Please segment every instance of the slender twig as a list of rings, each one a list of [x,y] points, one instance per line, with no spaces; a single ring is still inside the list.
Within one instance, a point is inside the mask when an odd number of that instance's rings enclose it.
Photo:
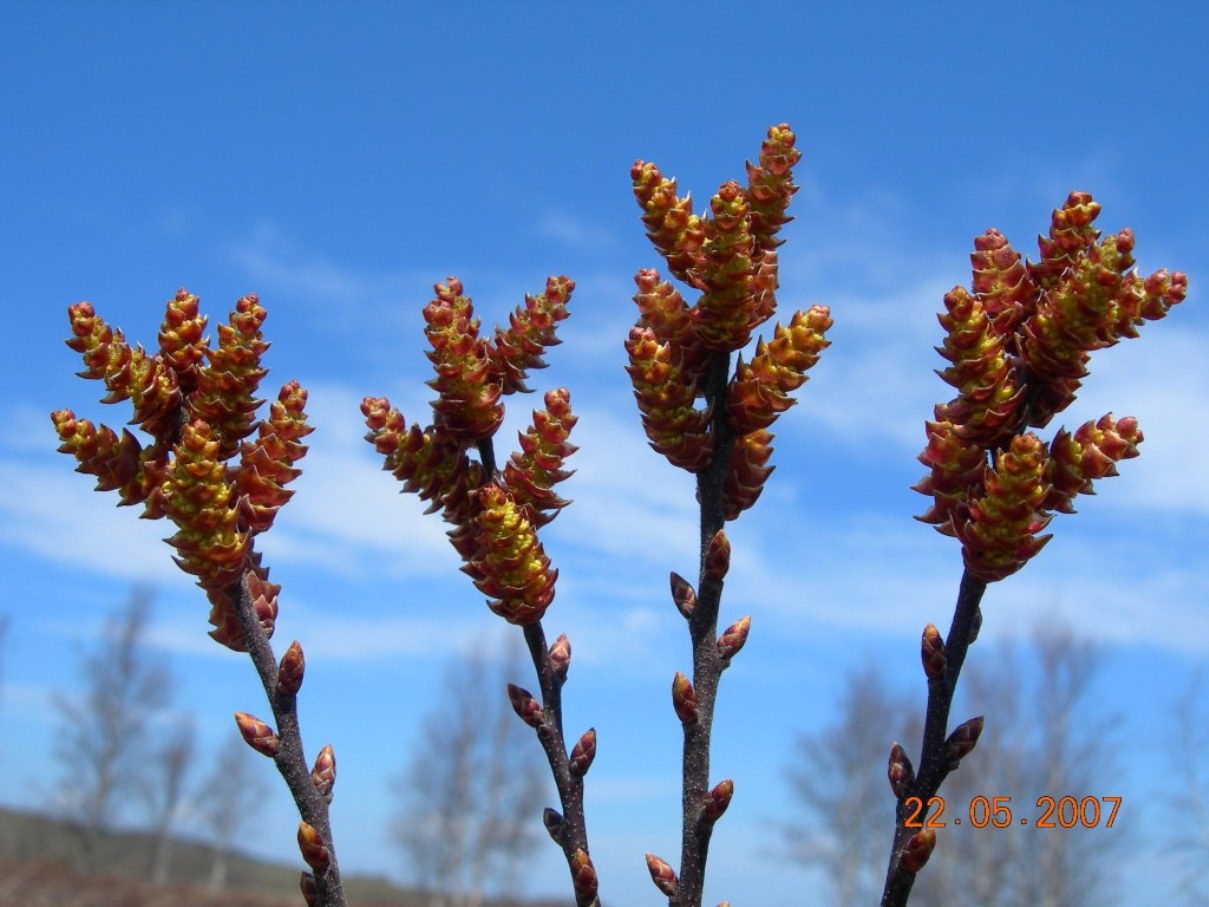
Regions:
[[[897,804],[895,833],[880,907],[905,907],[916,875],[899,867],[903,849],[917,829],[905,827],[907,818],[913,816],[921,823],[926,823],[930,798],[934,796],[950,770],[946,743],[948,719],[960,672],[979,620],[981,599],[986,589],[986,583],[971,576],[968,570],[963,572],[957,601],[949,633],[944,645],[946,662],[944,671],[928,683],[928,700],[918,773]],[[923,804],[922,810],[914,810],[908,802],[916,798]]]
[[[278,665],[269,641],[262,629],[245,580],[229,594],[237,604],[237,615],[247,649],[262,683],[273,714],[280,743],[274,762],[292,795],[302,820],[318,831],[331,860],[323,873],[314,873],[318,893],[317,907],[346,907],[332,836],[327,802],[315,787],[304,754],[297,712],[296,695],[281,690],[278,684]]]
[[[719,678],[724,665],[717,649],[717,625],[723,582],[706,575],[706,560],[711,542],[724,524],[723,486],[734,437],[726,417],[725,396],[730,369],[730,354],[720,353],[712,356],[705,386],[706,405],[714,406],[714,450],[709,465],[697,477],[700,518],[700,539],[701,549],[697,600],[688,623],[693,652],[693,685],[697,698],[697,720],[685,725],[682,764],[682,845],[679,881],[676,893],[669,901],[670,907],[701,907],[705,872],[713,823],[705,820],[702,811],[709,784],[712,720]]]
[[[575,871],[572,862],[578,850],[589,853],[583,799],[583,779],[572,774],[564,735],[561,704],[561,687],[564,680],[553,670],[542,625],[539,621],[524,627],[524,634],[538,677],[545,720],[537,731],[537,736],[546,754],[562,807],[562,823],[559,835],[559,842],[574,880]],[[577,896],[576,907],[599,907],[599,898]]]
[[[563,852],[574,881],[575,875],[574,859],[577,851],[589,852],[583,798],[583,779],[572,773],[564,734],[560,692],[565,678],[554,670],[541,620],[523,627],[524,635],[535,669],[541,694],[544,720],[537,729],[537,737],[546,755],[562,808],[562,821],[557,840]],[[497,470],[493,439],[485,437],[475,445],[486,477],[495,480]],[[599,907],[599,898],[577,896],[576,907]]]

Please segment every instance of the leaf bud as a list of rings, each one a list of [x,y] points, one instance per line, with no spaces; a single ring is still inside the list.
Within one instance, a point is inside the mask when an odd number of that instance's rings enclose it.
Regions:
[[[936,680],[942,677],[945,671],[947,663],[947,658],[943,639],[935,625],[930,623],[924,628],[921,644],[921,658],[925,674],[929,681]]]
[[[672,867],[665,861],[649,852],[645,856],[648,870],[655,885],[664,895],[670,898],[675,896],[678,890],[678,879]]]
[[[597,897],[598,887],[598,877],[590,857],[583,849],[577,849],[570,862],[574,890],[578,900],[592,901]]]
[[[304,821],[299,823],[297,838],[301,854],[303,859],[316,875],[322,875],[328,868],[330,864],[330,853],[318,831],[312,826]]]
[[[577,777],[584,777],[591,765],[596,755],[596,733],[594,728],[589,728],[580,738],[572,750],[569,759],[569,769],[572,776]]]
[[[316,759],[311,775],[312,782],[319,793],[329,804],[332,800],[334,784],[336,779],[336,766],[333,747],[329,744],[323,747]]]
[[[973,750],[983,729],[984,723],[984,716],[978,716],[963,723],[951,733],[946,741],[946,747],[947,767],[949,771],[956,770],[964,757]]]
[[[919,872],[928,861],[935,846],[936,836],[934,829],[924,828],[910,837],[904,846],[900,856],[899,867],[902,871],[913,875]]]
[[[511,705],[518,716],[527,724],[535,728],[540,728],[545,722],[545,717],[542,708],[535,698],[527,690],[512,684],[508,684],[508,693]]]
[[[731,779],[726,779],[715,786],[705,797],[702,814],[704,819],[710,823],[716,822],[727,809],[733,796],[734,784]]]
[[[717,642],[717,648],[725,666],[730,660],[744,645],[748,636],[751,620],[751,616],[746,616],[732,624],[722,633]]]
[[[236,723],[246,743],[257,752],[271,758],[276,756],[280,748],[280,739],[271,727],[248,713],[236,712],[235,717]]]
[[[696,593],[689,582],[675,572],[671,572],[670,578],[673,600],[678,610],[686,620],[691,619],[697,600]]]
[[[302,872],[300,876],[300,887],[304,900],[308,907],[317,907],[319,900],[319,894],[313,873]]]
[[[553,671],[560,681],[565,681],[571,660],[571,648],[567,634],[561,634],[549,648],[549,657]]]
[[[543,823],[552,840],[561,847],[564,827],[564,820],[561,814],[552,808],[546,807],[543,812]]]
[[[721,583],[729,569],[731,552],[731,546],[724,530],[719,528],[709,543],[706,554],[704,566],[704,571],[706,578]]]
[[[277,682],[277,690],[280,695],[294,696],[298,693],[304,677],[305,669],[305,661],[303,651],[298,641],[293,641],[282,657],[279,668]]]
[[[695,690],[690,680],[682,672],[676,672],[672,688],[673,703],[676,713],[683,725],[688,725],[696,723],[698,719],[698,698]]]
[[[899,743],[895,742],[891,749],[888,764],[888,779],[895,797],[900,800],[906,795],[915,778],[911,762],[905,750]]]

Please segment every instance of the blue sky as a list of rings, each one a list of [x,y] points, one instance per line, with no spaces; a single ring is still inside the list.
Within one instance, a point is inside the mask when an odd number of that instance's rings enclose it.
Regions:
[[[773,856],[766,823],[785,814],[782,774],[794,732],[826,722],[845,671],[873,657],[902,685],[918,680],[918,633],[929,620],[947,628],[960,567],[957,545],[915,521],[924,419],[948,390],[933,374],[942,293],[968,278],[972,237],[995,225],[1026,252],[1070,189],[1090,190],[1103,205],[1102,229],[1134,228],[1141,270],[1184,269],[1191,298],[1138,340],[1096,356],[1091,380],[1063,421],[1071,426],[1110,410],[1139,416],[1147,436],[1142,455],[1054,527],[1055,540],[1026,570],[988,592],[984,640],[1010,639],[1055,613],[1105,648],[1104,706],[1121,715],[1121,777],[1104,780],[1147,827],[1168,703],[1209,655],[1209,610],[1204,581],[1209,489],[1203,462],[1209,320],[1201,297],[1209,270],[1207,14],[1153,3],[1144,15],[1088,4],[1009,4],[996,13],[932,4],[766,4],[749,13],[729,4],[368,4],[346,7],[19,4],[0,2],[0,243],[0,305],[8,320],[0,423],[0,592],[10,617],[0,709],[1,802],[34,807],[53,799],[51,695],[79,688],[72,663],[137,580],[157,588],[154,642],[182,676],[181,693],[211,751],[231,728],[231,710],[265,711],[249,663],[208,641],[203,597],[170,562],[166,527],[118,510],[58,454],[47,412],[63,406],[117,424],[65,345],[67,305],[85,298],[132,339],[152,344],[164,301],[181,285],[200,295],[213,329],[239,295],[258,291],[269,312],[268,390],[294,377],[311,391],[312,446],[297,493],[262,546],[284,590],[277,645],[299,638],[309,657],[302,707],[307,749],[332,741],[342,769],[333,814],[345,868],[397,873],[400,860],[385,837],[393,804],[381,791],[401,768],[447,657],[500,628],[463,575],[438,523],[379,470],[357,411],[362,395],[387,395],[411,419],[427,419],[421,311],[435,281],[459,275],[488,326],[560,272],[578,283],[562,338],[533,387],[569,386],[579,419],[568,507],[544,536],[561,578],[546,632],[570,634],[576,657],[565,699],[570,728],[597,727],[601,749],[588,783],[589,828],[605,896],[614,903],[653,903],[642,851],[677,858],[679,734],[666,699],[671,676],[689,663],[686,635],[667,595],[667,571],[693,572],[696,525],[691,480],[646,449],[622,366],[636,269],[658,264],[639,224],[627,177],[634,158],[656,161],[701,203],[754,156],[769,124],[789,121],[804,155],[782,262],[782,313],[817,302],[833,307],[833,344],[777,432],[776,472],[757,507],[737,522],[723,619],[753,614],[752,640],[722,684],[714,771],[736,778],[736,801],[716,833],[707,899],[788,906],[812,879]],[[276,784],[255,849],[294,860],[292,805]],[[535,888],[562,894],[565,880],[551,845],[536,860]],[[1146,850],[1128,869],[1129,891],[1163,874],[1160,854]],[[501,451],[539,400],[513,398]]]

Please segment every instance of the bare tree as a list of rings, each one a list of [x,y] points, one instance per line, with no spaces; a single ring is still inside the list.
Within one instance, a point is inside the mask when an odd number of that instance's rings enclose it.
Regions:
[[[170,701],[170,675],[166,663],[154,658],[145,648],[144,641],[150,610],[150,598],[146,590],[135,589],[125,608],[108,619],[100,644],[82,661],[83,689],[77,697],[59,696],[55,702],[62,722],[55,749],[56,758],[62,767],[66,809],[80,832],[80,868],[86,872],[93,870],[99,838],[111,825],[121,805],[139,794],[140,766],[146,764],[149,748],[148,726],[157,711]]]
[[[1160,796],[1165,808],[1164,834],[1157,844],[1173,863],[1173,880],[1182,898],[1181,904],[1198,905],[1209,903],[1209,710],[1205,706],[1205,677],[1198,674],[1173,702],[1170,733],[1163,739],[1171,770]]]
[[[961,762],[940,791],[945,811],[932,817],[945,825],[937,831],[937,852],[918,878],[911,899],[922,907],[969,903],[985,907],[1071,907],[1113,904],[1113,855],[1124,839],[1122,827],[1096,828],[1036,827],[1043,810],[1037,799],[1113,795],[1103,782],[1113,775],[1104,719],[1091,714],[1087,695],[1098,665],[1093,649],[1064,629],[1038,629],[1029,653],[1004,644],[968,668],[965,712],[986,715],[986,725],[975,752]],[[833,904],[842,906],[877,903],[884,843],[879,833],[896,805],[885,775],[891,735],[906,747],[918,741],[922,726],[899,697],[888,692],[872,670],[851,675],[836,723],[800,739],[790,774],[791,790],[808,817],[787,827],[786,838],[793,859],[823,867],[833,887]],[[990,825],[1008,815],[1001,810],[1011,809],[1012,821],[1002,828]]]
[[[480,650],[449,665],[443,687],[448,693],[425,720],[421,738],[398,785],[403,802],[393,833],[406,855],[416,881],[430,892],[430,907],[478,907],[489,888],[498,893],[512,893],[519,882],[520,855],[530,849],[538,835],[545,780],[529,729],[518,720],[507,697],[506,682],[517,677],[521,661],[519,648],[512,648],[504,665],[494,665]]]
[[[186,716],[178,719],[162,746],[153,754],[147,779],[146,792],[154,842],[151,858],[150,877],[154,882],[163,883],[168,881],[173,841],[174,825],[185,802],[186,780],[196,754],[196,732],[192,720]]]
[[[821,867],[832,889],[832,903],[840,907],[872,904],[878,899],[882,881],[881,863],[885,855],[881,832],[894,817],[894,803],[887,790],[884,769],[887,749],[886,728],[902,723],[902,716],[908,712],[905,700],[892,694],[872,667],[850,674],[841,696],[837,718],[818,732],[799,735],[787,775],[793,799],[806,810],[806,817],[782,826],[791,859],[803,865]]]
[[[230,853],[240,831],[253,821],[262,807],[268,788],[259,759],[236,732],[228,735],[213,761],[212,770],[202,783],[197,799],[201,821],[209,833],[211,845],[211,867],[209,887],[216,894],[225,887]]]

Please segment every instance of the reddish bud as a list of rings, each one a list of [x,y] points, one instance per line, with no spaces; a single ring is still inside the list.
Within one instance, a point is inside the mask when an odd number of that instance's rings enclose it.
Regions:
[[[722,633],[717,642],[717,649],[725,665],[744,645],[748,636],[751,620],[751,616],[746,616],[732,624]]]
[[[542,708],[535,698],[527,690],[512,684],[508,684],[508,693],[511,705],[518,716],[527,724],[535,728],[541,727],[545,721],[545,717]]]
[[[271,727],[248,713],[236,712],[235,719],[238,727],[243,737],[250,747],[262,754],[271,758],[276,756],[280,748],[280,740]]]
[[[929,828],[925,828],[916,833],[906,842],[900,856],[899,867],[902,871],[913,875],[919,872],[927,863],[935,846],[936,840],[935,830]]]
[[[710,823],[716,822],[727,809],[733,796],[734,784],[731,779],[726,779],[714,787],[705,797],[702,814],[704,819]]]
[[[973,750],[983,729],[984,723],[984,716],[978,716],[963,723],[951,733],[946,742],[947,769],[951,771],[957,769],[962,759]]]
[[[664,895],[670,898],[675,896],[678,890],[678,879],[670,864],[651,853],[647,853],[645,857],[648,870],[655,885]]]
[[[316,759],[311,775],[312,782],[319,793],[329,804],[332,800],[334,784],[336,779],[336,766],[333,747],[329,744],[323,747]]]
[[[671,572],[670,576],[671,590],[674,602],[678,610],[685,619],[690,619],[697,602],[696,593],[689,582],[675,572]]]
[[[565,681],[571,660],[571,648],[568,637],[562,633],[550,647],[549,656],[554,674],[561,680]]]
[[[293,696],[297,694],[303,681],[305,669],[305,661],[303,651],[298,641],[293,641],[283,656],[280,663],[277,682],[278,694]]]
[[[705,558],[704,571],[706,578],[718,582],[723,580],[729,568],[731,552],[731,546],[724,530],[719,529],[709,543]]]
[[[936,680],[943,676],[946,668],[947,658],[943,639],[935,625],[930,623],[924,628],[921,644],[921,657],[925,674],[929,681]]]
[[[316,875],[322,875],[328,868],[330,864],[330,853],[318,831],[312,826],[305,822],[300,822],[297,835],[300,851],[303,859]]]
[[[888,767],[888,778],[895,797],[900,800],[906,795],[915,778],[913,768],[907,753],[899,743],[895,742],[892,746],[890,753]]]
[[[551,838],[555,844],[561,846],[564,826],[564,821],[562,815],[557,811],[551,808],[545,808],[543,812],[543,823]]]
[[[690,680],[682,672],[677,672],[674,678],[672,689],[673,703],[677,715],[683,725],[695,724],[698,719],[698,700],[696,692]]]
[[[590,857],[583,849],[577,849],[570,862],[570,866],[575,894],[579,900],[593,901],[596,897],[598,889],[598,878]]]
[[[583,734],[572,750],[569,760],[569,770],[573,777],[584,777],[591,765],[596,755],[596,731],[592,728]]]
[[[305,901],[308,907],[317,907],[319,900],[319,894],[313,873],[303,872],[300,878],[300,888]]]

